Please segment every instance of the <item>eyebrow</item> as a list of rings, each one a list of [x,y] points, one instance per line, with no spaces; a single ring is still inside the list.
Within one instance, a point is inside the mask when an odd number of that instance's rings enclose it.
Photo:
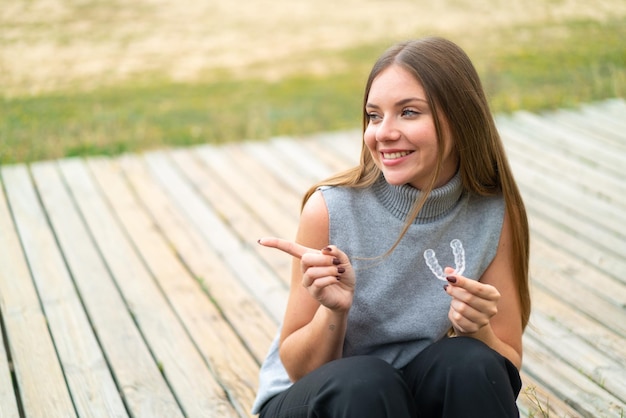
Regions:
[[[428,104],[427,100],[421,98],[415,97],[410,97],[401,100],[395,103],[395,106],[398,106],[405,105],[412,102],[417,101],[423,102],[427,104]],[[366,103],[365,107],[375,108],[379,108],[381,107],[373,103],[367,102],[369,103]]]

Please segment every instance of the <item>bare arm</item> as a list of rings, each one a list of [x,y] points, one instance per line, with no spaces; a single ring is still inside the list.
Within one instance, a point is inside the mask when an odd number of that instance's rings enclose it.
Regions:
[[[510,221],[506,214],[496,256],[481,278],[479,282],[457,275],[450,275],[457,281],[446,288],[452,298],[449,316],[457,333],[479,339],[508,359],[520,370],[522,361],[522,330],[521,310],[517,288],[512,269],[511,238]],[[452,270],[446,269],[448,273]]]
[[[259,241],[262,245],[279,249],[294,256],[290,292],[280,340],[280,353],[281,359],[291,379],[296,381],[309,372],[330,361],[341,357],[347,322],[348,313],[351,306],[354,289],[354,275],[348,257],[336,247],[329,245],[328,226],[328,212],[322,194],[316,191],[307,202],[302,212],[295,243],[274,238],[263,239]]]

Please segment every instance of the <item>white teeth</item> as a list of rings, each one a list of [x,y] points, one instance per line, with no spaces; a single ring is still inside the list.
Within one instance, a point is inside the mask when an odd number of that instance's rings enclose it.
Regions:
[[[406,151],[403,152],[383,153],[382,154],[383,158],[388,159],[395,159],[403,157],[410,154],[410,152]]]

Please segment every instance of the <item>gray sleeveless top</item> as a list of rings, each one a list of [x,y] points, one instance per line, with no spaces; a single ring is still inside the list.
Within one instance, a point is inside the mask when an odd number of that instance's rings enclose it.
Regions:
[[[395,250],[388,257],[381,257],[395,242],[413,205],[419,197],[420,191],[409,185],[395,186],[388,184],[382,175],[372,187],[359,189],[340,187],[321,187],[328,208],[330,243],[336,245],[349,256],[356,272],[356,285],[353,303],[349,313],[347,330],[343,351],[344,356],[371,355],[381,358],[397,368],[402,368],[423,349],[444,336],[451,325],[447,317],[451,298],[443,291],[444,267],[452,267],[465,277],[479,279],[492,261],[496,253],[504,216],[504,201],[502,196],[488,197],[479,196],[463,190],[459,173],[443,187],[432,191],[425,205]],[[265,402],[292,385],[278,355],[279,330],[260,372],[260,385],[252,413],[258,413]]]

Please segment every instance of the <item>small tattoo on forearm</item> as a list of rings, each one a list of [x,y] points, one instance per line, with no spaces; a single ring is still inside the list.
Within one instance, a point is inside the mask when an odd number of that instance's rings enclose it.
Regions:
[[[334,324],[330,324],[329,326],[329,330],[332,331],[334,331],[336,329],[336,325]]]

